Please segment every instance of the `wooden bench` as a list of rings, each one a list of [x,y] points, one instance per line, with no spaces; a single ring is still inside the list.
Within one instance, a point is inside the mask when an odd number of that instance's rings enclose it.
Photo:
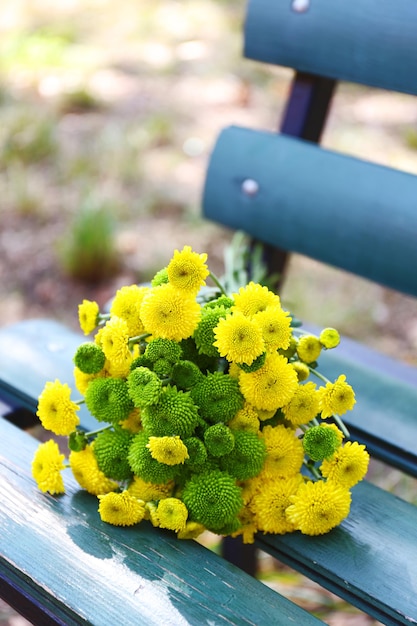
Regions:
[[[246,56],[261,62],[289,67],[296,71],[279,133],[235,127],[226,128],[219,136],[210,159],[203,197],[204,216],[215,222],[239,230],[264,243],[269,269],[284,276],[288,253],[298,253],[415,297],[417,292],[417,176],[320,148],[319,142],[337,82],[345,81],[417,95],[417,4],[412,0],[391,3],[387,0],[354,0],[345,4],[327,0],[249,0],[244,41]],[[417,508],[364,481],[353,490],[353,511],[347,520],[329,536],[312,540],[297,534],[280,537],[259,536],[257,545],[388,625],[417,623],[416,583],[417,579]],[[345,337],[338,349],[321,355],[321,370],[332,381],[342,371],[356,390],[357,404],[345,420],[353,438],[365,443],[373,456],[416,478],[417,472],[417,368],[396,361]],[[233,561],[241,563],[243,556],[229,545],[227,553]]]
[[[387,0],[355,0],[347,4],[326,0],[299,1],[251,0],[246,21],[245,45],[247,56],[296,68],[298,72],[280,135],[235,128],[224,130],[212,155],[205,188],[204,211],[208,218],[241,230],[268,244],[269,259],[283,258],[281,250],[300,252],[417,295],[416,265],[417,257],[417,178],[324,151],[310,142],[318,141],[336,79],[355,81],[417,93],[416,42],[417,8],[413,0],[392,3]],[[48,379],[72,383],[72,354],[83,338],[57,323],[43,320],[31,320],[0,330],[0,422],[0,595],[35,624],[200,624],[307,625],[321,622],[196,542],[181,542],[164,532],[153,528],[121,529],[102,524],[97,514],[97,499],[77,490],[76,484],[67,478],[69,496],[54,498],[39,493],[30,474],[30,464],[37,442],[15,425],[32,424],[38,395]],[[417,624],[417,508],[366,481],[354,487],[351,514],[341,526],[322,538],[292,534],[281,537],[259,536],[255,545],[298,570],[386,624]],[[397,363],[351,341],[343,340],[342,346],[322,359],[326,375],[345,372],[357,391],[357,408],[348,424],[354,437],[366,443],[373,455],[417,476],[417,374],[413,368]],[[82,413],[82,423],[90,429],[92,416]],[[240,547],[239,559],[245,567],[245,551]]]

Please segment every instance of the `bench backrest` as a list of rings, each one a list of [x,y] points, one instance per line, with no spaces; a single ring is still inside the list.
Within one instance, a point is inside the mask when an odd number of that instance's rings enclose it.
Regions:
[[[412,0],[393,3],[387,0],[357,0],[347,3],[335,3],[331,0],[297,0],[282,2],[274,0],[250,0],[245,27],[245,54],[252,59],[293,67],[297,73],[279,134],[232,127],[221,132],[208,168],[203,200],[204,216],[227,226],[245,231],[257,239],[287,251],[300,253],[354,273],[405,293],[417,296],[417,275],[414,270],[417,259],[417,176],[324,149],[312,143],[319,140],[336,80],[350,81],[417,95],[417,4]]]

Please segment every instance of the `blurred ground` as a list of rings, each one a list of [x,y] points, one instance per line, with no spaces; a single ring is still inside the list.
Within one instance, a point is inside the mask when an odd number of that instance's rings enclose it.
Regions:
[[[83,298],[96,299],[101,305],[123,284],[146,280],[170,259],[173,250],[187,244],[199,252],[208,251],[211,269],[221,274],[224,248],[232,234],[202,220],[200,202],[206,164],[216,136],[222,127],[233,124],[276,130],[292,73],[283,68],[264,67],[241,57],[241,30],[244,11],[244,0],[136,0],[60,0],[3,0],[0,16],[0,326],[30,317],[50,316],[77,328],[77,305]],[[349,275],[294,256],[282,298],[301,319],[338,328],[344,333],[412,363],[417,363],[417,318],[414,300],[362,281],[353,283]],[[323,141],[324,146],[417,174],[417,103],[413,98],[342,84],[336,96]],[[67,274],[61,253],[74,231],[77,215],[88,205],[111,214],[116,248],[120,262],[115,272],[86,283]],[[302,603],[326,608],[326,622],[335,626],[377,623],[336,602],[333,597],[264,557],[266,583],[285,589]],[[0,603],[0,623],[19,626],[25,622]]]

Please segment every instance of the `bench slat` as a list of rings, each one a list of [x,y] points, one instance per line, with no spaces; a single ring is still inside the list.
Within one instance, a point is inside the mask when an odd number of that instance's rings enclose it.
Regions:
[[[78,346],[89,339],[52,319],[29,319],[0,329],[0,398],[12,408],[24,408],[36,414],[39,395],[47,381],[53,381],[57,378],[62,382],[74,387],[73,369],[74,365],[72,360]],[[84,404],[78,413],[81,424],[86,430],[96,430],[98,423],[91,415]],[[76,390],[73,395],[74,400],[82,397]]]
[[[303,254],[357,274],[403,292],[417,296],[417,273],[409,269],[417,266],[417,176],[332,152],[302,140],[282,135],[236,127],[232,127],[222,131],[214,149],[208,169],[203,198],[203,210],[206,217],[232,228],[244,230],[255,238],[282,249]],[[253,179],[259,185],[259,192],[245,195],[241,184],[247,179]]]
[[[147,521],[134,528],[118,528],[101,522],[97,509],[97,499],[78,489],[70,474],[65,477],[68,486],[67,495],[56,498],[39,493],[30,474],[30,466],[37,441],[0,418],[0,592],[7,601],[18,600],[17,609],[26,611],[26,615],[35,625],[64,624],[68,626],[85,623],[103,626],[110,624],[174,626],[208,624],[219,625],[236,624],[259,626],[318,624],[322,622],[194,541],[179,541],[171,533],[153,529]]]
[[[360,83],[376,87],[413,94],[417,94],[417,6],[415,0],[350,0],[346,2],[336,2],[329,0],[309,0],[306,12],[297,12],[294,7],[305,3],[289,0],[281,3],[276,0],[250,0],[245,25],[245,55],[249,58],[335,79]]]
[[[366,482],[362,482],[353,488],[351,513],[341,525],[325,536],[317,537],[307,537],[297,533],[281,536],[259,536],[258,546],[357,606],[385,624],[394,626],[417,624],[417,596],[416,592],[417,570],[417,507],[410,504]]]

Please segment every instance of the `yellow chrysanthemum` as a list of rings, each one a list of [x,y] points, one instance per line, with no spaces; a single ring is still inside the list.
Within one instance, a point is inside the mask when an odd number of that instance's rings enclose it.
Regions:
[[[170,481],[164,484],[155,484],[147,482],[138,476],[135,475],[131,483],[128,488],[128,491],[134,496],[146,502],[159,500],[167,497],[171,495],[173,491],[174,485],[173,481]]]
[[[287,515],[289,520],[294,526],[298,530],[307,535],[319,535],[324,534],[340,524],[347,516],[350,510],[351,496],[348,490],[331,482],[317,481],[319,482],[307,482],[301,485],[295,495],[290,498],[292,503],[287,509]]]
[[[99,500],[99,506],[98,510],[102,521],[118,526],[131,526],[141,522],[145,515],[145,503],[131,495],[127,490],[121,493],[110,493],[98,496]]]
[[[245,399],[257,409],[264,410],[275,410],[289,403],[298,386],[298,381],[296,373],[289,363],[286,358],[276,353],[268,354],[265,363],[261,368],[254,372],[248,373],[242,372],[239,379],[240,388]]]
[[[151,333],[154,338],[160,337],[173,340],[178,342],[191,336],[197,327],[201,313],[201,309],[194,296],[187,295],[175,288],[170,284],[164,284],[152,289],[144,298],[141,308],[141,317],[147,332]]]
[[[309,366],[305,363],[301,361],[293,361],[292,360],[291,365],[294,369],[296,372],[298,379],[299,382],[305,381],[308,378],[310,374],[310,370]]]
[[[195,539],[205,531],[204,525],[194,521],[187,521],[184,528],[177,533],[177,539]]]
[[[286,477],[292,476],[298,473],[302,466],[304,458],[304,451],[302,443],[293,430],[282,425],[274,426],[266,426],[262,432],[266,447],[267,455],[265,463],[262,472],[266,475],[273,477],[281,476]]]
[[[256,410],[250,405],[247,402],[244,407],[236,413],[236,414],[228,423],[229,428],[233,430],[245,430],[251,432],[258,433],[260,426],[260,422],[258,414]]]
[[[73,475],[81,487],[93,495],[102,495],[117,490],[119,486],[116,482],[106,477],[104,473],[99,469],[96,458],[93,452],[93,447],[89,445],[81,451],[77,452],[73,451],[70,453],[69,460]]]
[[[107,377],[120,378],[127,378],[131,370],[131,364],[133,360],[133,356],[126,350],[125,356],[125,360],[111,361],[107,359],[103,371],[103,375]]]
[[[76,389],[78,390],[80,394],[85,395],[86,390],[90,381],[104,374],[101,372],[98,374],[87,374],[81,371],[78,367],[74,367],[73,372],[74,380]]]
[[[333,415],[341,415],[352,409],[356,402],[354,392],[351,386],[346,381],[346,376],[341,374],[334,383],[329,382],[324,386],[319,388],[317,392],[319,399],[319,407],[323,418],[331,417]]]
[[[99,338],[102,349],[107,359],[115,366],[119,365],[124,367],[131,357],[128,344],[129,336],[128,325],[124,319],[114,316],[107,321],[105,326],[101,330]]]
[[[156,513],[159,520],[159,526],[179,533],[185,529],[188,516],[188,510],[184,503],[180,500],[174,497],[170,497],[159,501]]]
[[[306,363],[311,363],[317,360],[321,353],[322,345],[317,337],[313,335],[306,335],[299,338],[297,346],[297,352],[300,360]]]
[[[332,349],[338,346],[340,342],[340,334],[336,329],[332,328],[326,328],[321,331],[319,338],[321,344],[327,349]]]
[[[292,478],[288,479],[271,480],[264,482],[262,490],[257,492],[250,503],[250,507],[254,514],[257,526],[262,531],[266,533],[283,534],[294,531],[294,525],[286,515],[286,510],[291,503],[290,497],[295,494],[302,481],[301,475],[297,475]]]
[[[193,252],[190,246],[184,246],[182,251],[175,250],[172,258],[167,267],[167,271],[169,283],[177,289],[191,293],[197,293],[202,286],[205,285],[205,280],[210,273],[206,264],[207,258],[207,253],[200,254]]]
[[[79,322],[81,330],[83,331],[85,335],[89,335],[97,326],[98,322],[99,310],[99,306],[96,301],[91,301],[84,299],[82,303],[79,305],[78,310]]]
[[[137,433],[142,429],[141,416],[141,412],[139,408],[135,407],[130,413],[127,419],[121,421],[120,426],[124,429],[128,430],[133,433]]]
[[[169,436],[157,437],[151,436],[147,445],[146,446],[150,451],[152,457],[159,462],[168,465],[175,465],[182,464],[189,458],[188,449],[179,436]]]
[[[228,361],[236,363],[242,363],[250,365],[264,352],[265,346],[260,326],[254,321],[246,317],[242,313],[236,312],[234,314],[230,314],[220,320],[214,331],[215,340],[213,345],[217,348],[221,356],[225,357]]]
[[[254,514],[252,512],[248,507],[244,507],[239,514],[238,518],[241,525],[239,529],[231,534],[232,537],[236,537],[241,536],[244,544],[254,544],[255,536],[258,530],[256,523]]]
[[[60,453],[57,443],[52,439],[44,443],[40,444],[35,453],[32,463],[32,474],[36,482],[39,489],[43,492],[49,492],[51,495],[65,493],[65,489],[61,473],[64,468],[64,454]]]
[[[62,384],[58,379],[53,382],[47,382],[42,392],[39,397],[37,415],[45,429],[49,430],[55,434],[66,436],[75,430],[80,421],[76,412],[81,408],[70,399],[71,390],[68,384]]]
[[[280,306],[268,306],[266,309],[256,314],[254,319],[260,326],[266,349],[269,353],[281,348],[285,350],[289,347],[292,334],[291,325],[291,318],[288,312],[284,311]]]
[[[250,317],[260,312],[265,310],[270,306],[280,306],[280,298],[266,287],[252,281],[246,286],[240,288],[238,294],[233,294],[234,304],[231,311],[239,311],[246,316]]]
[[[117,291],[111,306],[110,315],[122,318],[127,324],[129,337],[136,336],[144,332],[144,327],[140,317],[140,309],[143,299],[148,292],[150,288],[145,286],[132,285],[128,286],[124,286]]]
[[[289,403],[281,408],[287,420],[291,422],[292,425],[297,426],[308,423],[310,421],[315,418],[319,411],[319,402],[316,390],[316,385],[310,382],[303,385],[299,385]]]
[[[344,446],[340,447],[329,460],[324,460],[320,468],[322,474],[328,480],[348,489],[352,487],[363,479],[367,473],[369,462],[369,455],[364,446],[356,442],[347,442]]]

